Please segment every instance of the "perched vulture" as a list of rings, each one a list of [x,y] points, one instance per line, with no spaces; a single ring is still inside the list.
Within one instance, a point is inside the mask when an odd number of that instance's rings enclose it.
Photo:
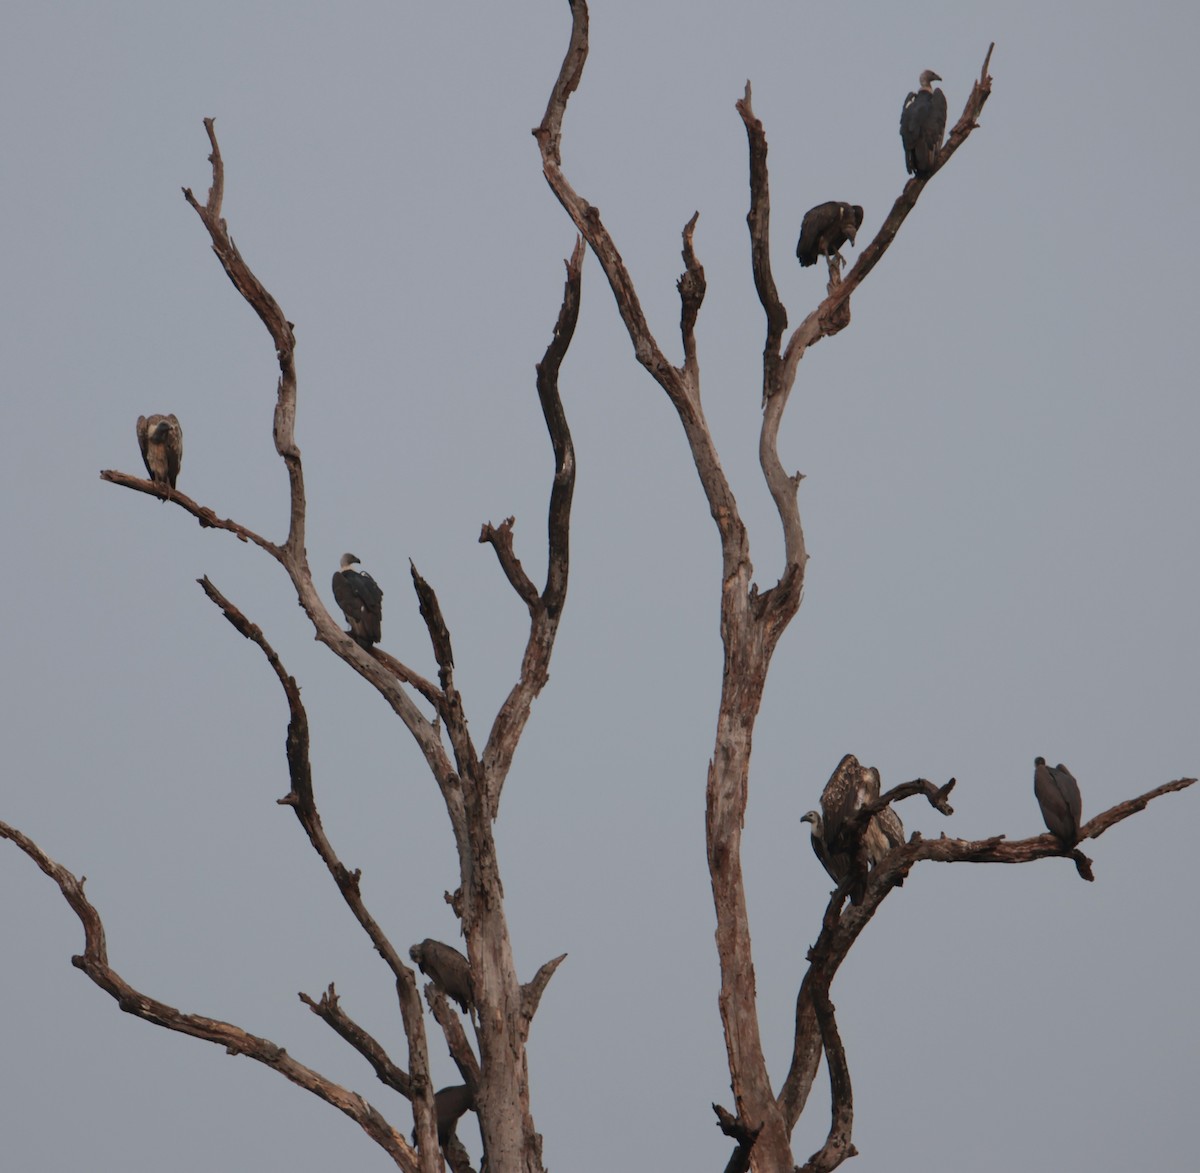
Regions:
[[[435,1092],[434,1100],[438,1145],[444,1148],[455,1133],[457,1122],[467,1111],[475,1108],[475,1097],[468,1084],[448,1086]],[[416,1132],[414,1128],[413,1143],[417,1143]]]
[[[1034,792],[1046,826],[1067,848],[1073,847],[1079,840],[1082,808],[1080,791],[1076,780],[1067,768],[1061,763],[1056,767],[1047,766],[1045,759],[1039,756],[1035,760]]]
[[[383,592],[370,575],[349,568],[360,561],[354,554],[346,553],[341,557],[339,570],[334,573],[332,583],[334,597],[343,612],[350,629],[349,634],[361,645],[368,647],[379,642],[381,637],[382,604]]]
[[[920,178],[927,176],[934,168],[941,148],[947,120],[947,105],[945,96],[940,89],[932,89],[931,82],[943,80],[931,70],[924,70],[920,77],[920,89],[905,98],[900,121],[900,129],[907,171]]]
[[[846,754],[823,789],[821,800],[822,812],[808,811],[801,820],[810,823],[813,850],[829,875],[839,886],[851,878],[850,896],[853,904],[861,903],[865,893],[866,877],[859,862],[859,845],[847,828],[856,811],[879,798],[881,792],[879,772],[873,767],[862,767],[854,755]],[[904,831],[899,817],[889,807],[871,817],[861,837],[866,863],[873,868],[893,848],[904,842]]]
[[[813,266],[817,261],[818,256],[837,257],[840,263],[840,248],[846,243],[855,244],[857,230],[862,224],[864,212],[861,206],[834,201],[830,201],[811,208],[804,216],[796,251],[801,267]]]
[[[869,863],[873,869],[885,855],[905,842],[902,820],[889,805],[870,819],[864,837]],[[862,789],[865,802],[875,802],[881,795],[881,784],[879,772],[875,767],[861,767]]]
[[[437,988],[459,1005],[465,1014],[474,1001],[470,966],[467,958],[455,948],[433,939],[426,939],[410,948],[410,957]]]
[[[183,450],[182,429],[175,414],[153,414],[148,417],[139,415],[136,425],[137,436],[144,463],[151,480],[174,490],[182,461]]]
[[[824,824],[821,813],[811,809],[802,816],[801,821],[811,824],[811,843],[814,853],[834,883],[839,887],[849,872],[850,860],[846,855],[835,856],[830,852],[826,842]]]

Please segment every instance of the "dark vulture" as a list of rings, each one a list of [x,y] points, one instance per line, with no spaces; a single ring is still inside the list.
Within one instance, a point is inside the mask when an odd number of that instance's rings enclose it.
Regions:
[[[841,261],[839,249],[846,243],[855,244],[857,231],[863,220],[864,212],[861,206],[834,201],[830,201],[811,208],[804,216],[796,251],[801,267],[808,267],[815,264],[819,256],[836,257]]]
[[[152,482],[175,488],[182,461],[183,450],[182,429],[175,414],[153,414],[148,417],[139,415],[136,425],[138,441],[145,466]]]
[[[334,597],[343,612],[350,629],[349,634],[361,645],[368,647],[379,642],[381,637],[382,604],[383,592],[369,574],[349,569],[360,561],[354,554],[346,553],[341,557],[339,570],[334,573],[332,583]]]
[[[437,1135],[439,1144],[443,1149],[455,1133],[458,1120],[468,1111],[475,1108],[475,1097],[469,1086],[465,1084],[448,1086],[435,1092],[434,1100]],[[416,1132],[414,1128],[413,1143],[417,1143]]]
[[[873,767],[862,767],[854,755],[846,754],[823,789],[821,800],[822,812],[808,811],[801,820],[810,823],[813,850],[829,875],[839,887],[851,878],[850,896],[853,904],[861,903],[865,892],[866,878],[859,863],[859,845],[848,830],[848,825],[856,811],[879,798],[881,792],[879,772]],[[866,862],[872,869],[892,849],[904,842],[904,832],[899,818],[889,806],[871,818],[861,836]]]
[[[1034,792],[1046,826],[1067,848],[1071,848],[1079,841],[1082,809],[1081,796],[1077,781],[1066,767],[1061,763],[1056,767],[1049,767],[1041,756],[1035,758]]]
[[[945,96],[941,90],[931,88],[931,82],[943,80],[930,69],[921,73],[919,90],[908,94],[903,106],[900,122],[900,129],[907,171],[920,178],[928,176],[935,167],[942,144],[947,120],[947,105]]]
[[[426,939],[410,948],[410,957],[437,988],[459,1005],[465,1014],[474,1001],[470,966],[466,957],[455,948],[433,939]]]

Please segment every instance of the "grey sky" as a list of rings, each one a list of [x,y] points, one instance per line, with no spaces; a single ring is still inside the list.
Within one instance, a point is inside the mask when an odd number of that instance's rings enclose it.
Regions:
[[[410,557],[440,593],[475,731],[485,730],[518,665],[525,613],[477,536],[481,522],[516,514],[518,554],[540,574],[551,460],[531,377],[556,317],[573,229],[544,184],[532,137],[567,41],[566,4],[275,4],[271,3],[12,5],[0,50],[4,491],[0,515],[11,567],[2,677],[7,757],[0,812],[78,874],[106,919],[112,965],[147,994],[268,1036],[408,1126],[408,1113],[295,997],[335,982],[349,1010],[402,1055],[392,988],[285,807],[284,702],[260,654],[231,630],[193,582],[205,573],[265,631],[303,687],[313,725],[317,796],[331,836],[397,945],[456,933],[441,893],[457,883],[449,825],[404,731],[366,686],[313,642],[279,568],[247,546],[96,478],[101,467],[139,471],[135,416],[174,410],[187,437],[181,487],[219,512],[278,538],[286,522],[286,478],[270,444],[275,371],[268,335],[226,280],[179,188],[208,189],[204,116],[214,115],[227,169],[225,213],[240,249],[296,325],[311,560],[322,582],[350,548],[386,590],[383,646],[426,667],[432,660],[407,579]],[[1200,182],[1191,117],[1198,12],[1185,4],[694,4],[596,0],[588,69],[565,120],[564,165],[573,184],[603,210],[664,350],[678,356],[679,230],[694,210],[709,290],[698,328],[705,407],[752,534],[760,583],[776,578],[781,544],[756,462],[762,318],[748,271],[746,137],[733,105],[749,77],[770,144],[774,271],[794,326],[822,294],[823,276],[792,258],[802,211],[827,198],[863,203],[868,240],[904,183],[898,112],[922,67],[939,71],[955,119],[992,39],[995,88],[977,133],[929,188],[885,260],[854,299],[852,328],[806,355],[780,440],[784,463],[807,474],[800,495],[811,555],[804,606],[777,655],[758,729],[745,846],[763,1034],[776,1080],[786,1067],[795,992],[829,887],[798,820],[845,751],[879,766],[886,781],[959,778],[952,821],[907,802],[907,829],[967,836],[1037,833],[1031,760],[1066,761],[1080,780],[1086,815],[1200,766],[1195,283]],[[720,1169],[727,1153],[709,1102],[729,1105],[702,815],[719,675],[717,542],[673,412],[633,359],[597,264],[587,260],[580,328],[561,378],[579,461],[571,591],[551,674],[510,778],[498,832],[519,969],[570,953],[548,990],[530,1040],[534,1111],[552,1170]],[[1065,860],[1014,868],[924,865],[889,899],[833,988],[855,1087],[857,1170],[1190,1170],[1200,1063],[1194,868],[1197,794],[1167,797],[1090,846],[1098,882],[1085,886]],[[82,933],[55,888],[9,845],[0,845],[1,992],[8,1006],[0,1058],[0,1126],[12,1170],[386,1169],[391,1162],[342,1116],[257,1065],[129,1019],[69,964]],[[806,1157],[826,1130],[824,1078],[794,1145]],[[431,1035],[439,1080],[453,1069]]]

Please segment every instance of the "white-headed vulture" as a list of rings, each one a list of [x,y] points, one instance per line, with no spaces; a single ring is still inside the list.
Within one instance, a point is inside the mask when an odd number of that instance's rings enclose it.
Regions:
[[[383,592],[369,574],[353,570],[352,566],[361,562],[354,554],[346,553],[341,557],[339,569],[333,574],[332,583],[333,594],[349,625],[349,634],[361,645],[369,647],[379,642],[381,638],[382,604]]]
[[[900,121],[900,129],[907,171],[920,178],[928,176],[935,167],[941,148],[947,120],[947,105],[945,96],[940,89],[933,89],[931,83],[942,80],[934,71],[926,69],[920,76],[920,89],[908,94],[903,106]]]

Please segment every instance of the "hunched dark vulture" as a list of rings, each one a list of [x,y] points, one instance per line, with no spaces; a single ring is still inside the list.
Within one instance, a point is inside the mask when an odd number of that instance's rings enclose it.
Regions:
[[[136,432],[144,463],[151,480],[174,490],[182,461],[183,450],[182,429],[175,414],[153,414],[149,416],[139,416],[136,425]]]
[[[947,105],[945,96],[941,90],[932,88],[931,82],[943,80],[934,71],[926,69],[920,76],[920,89],[906,96],[900,120],[900,131],[908,173],[924,178],[933,170],[940,152],[947,120]]]
[[[1061,763],[1056,767],[1049,767],[1041,756],[1035,758],[1034,792],[1046,826],[1067,848],[1073,847],[1079,840],[1082,808],[1080,791],[1076,780],[1067,768]]]
[[[455,1135],[457,1122],[467,1111],[475,1108],[475,1095],[467,1084],[446,1086],[435,1093],[434,1101],[437,1135],[439,1146],[445,1148],[451,1137]],[[416,1129],[413,1133],[413,1143],[417,1144]]]
[[[459,1005],[465,1014],[474,1001],[470,965],[467,958],[456,949],[439,941],[428,938],[410,948],[410,957],[437,988]]]
[[[381,638],[382,604],[383,592],[370,575],[349,568],[360,561],[354,554],[346,553],[341,557],[339,569],[334,573],[332,580],[333,594],[349,625],[349,634],[361,645],[369,647],[379,642]]]
[[[864,212],[861,206],[835,201],[830,201],[811,208],[804,216],[796,251],[797,257],[802,268],[816,264],[818,256],[836,257],[841,261],[839,249],[846,243],[855,244],[857,231],[863,222]]]

